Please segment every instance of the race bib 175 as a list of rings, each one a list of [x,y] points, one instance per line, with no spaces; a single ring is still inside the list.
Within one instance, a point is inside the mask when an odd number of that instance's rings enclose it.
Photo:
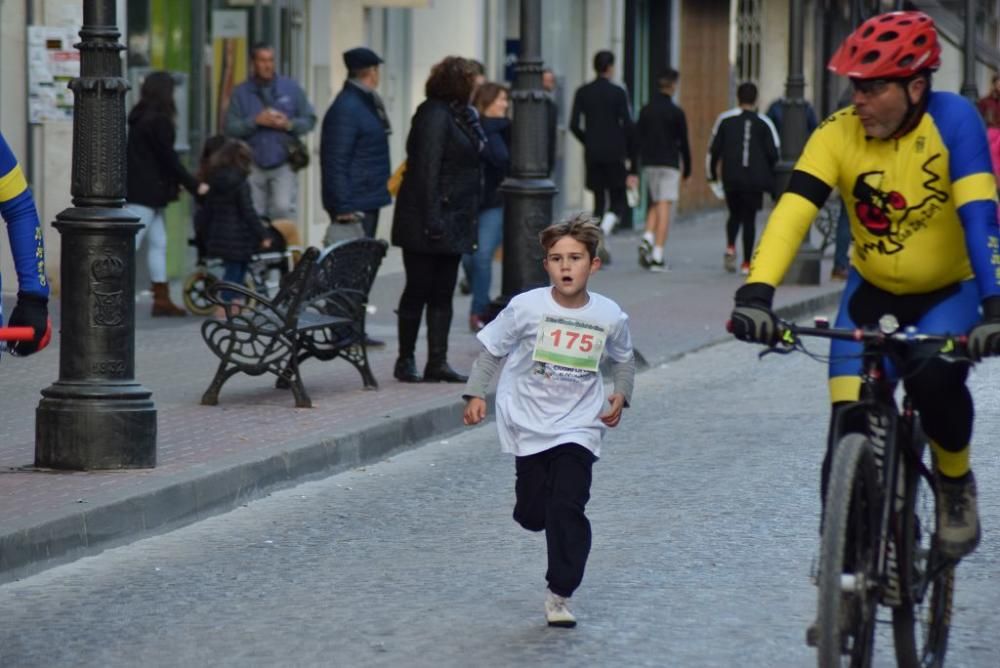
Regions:
[[[545,315],[539,326],[532,358],[533,360],[586,371],[597,371],[604,350],[607,333],[606,327],[599,324],[561,316]]]

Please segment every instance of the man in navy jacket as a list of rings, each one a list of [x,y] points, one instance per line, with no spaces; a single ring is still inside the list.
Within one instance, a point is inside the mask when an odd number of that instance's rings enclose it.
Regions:
[[[370,49],[359,47],[344,52],[343,56],[349,77],[324,117],[321,130],[320,157],[323,207],[331,217],[331,225],[324,240],[326,244],[363,235],[371,238],[375,236],[380,208],[392,202],[386,185],[391,172],[388,139],[391,129],[383,103],[376,90],[379,82],[379,69],[382,59]]]

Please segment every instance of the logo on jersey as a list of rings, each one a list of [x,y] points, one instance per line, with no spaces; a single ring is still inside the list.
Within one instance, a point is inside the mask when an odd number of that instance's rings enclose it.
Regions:
[[[870,251],[889,256],[905,249],[905,241],[918,231],[926,227],[927,223],[940,209],[940,204],[948,200],[948,194],[934,186],[941,180],[941,175],[934,171],[933,164],[942,154],[935,154],[922,164],[920,169],[928,177],[920,184],[926,194],[921,200],[912,203],[899,191],[883,188],[885,171],[872,171],[859,174],[851,192],[855,199],[854,210],[859,223],[877,240],[872,241],[864,240],[857,247],[862,260]]]

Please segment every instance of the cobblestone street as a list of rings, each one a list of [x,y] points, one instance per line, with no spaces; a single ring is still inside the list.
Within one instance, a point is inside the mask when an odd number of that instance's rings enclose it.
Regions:
[[[817,482],[826,419],[825,367],[800,355],[757,361],[752,347],[732,342],[700,351],[640,376],[632,409],[606,442],[589,507],[594,530],[593,551],[584,583],[572,601],[581,624],[573,631],[546,629],[542,613],[544,540],[517,527],[510,518],[514,463],[498,451],[493,423],[366,467],[289,489],[217,517],[0,587],[0,663],[4,666],[397,666],[549,665],[806,666],[815,661],[802,639],[816,603],[808,572],[816,549]],[[1000,508],[1000,467],[989,440],[1000,418],[995,388],[1000,380],[1000,364],[988,362],[974,372],[978,436],[974,452],[985,532],[980,550],[960,566],[948,666],[996,666],[1000,595],[996,582]],[[890,626],[882,626],[877,643],[877,666],[893,666]]]

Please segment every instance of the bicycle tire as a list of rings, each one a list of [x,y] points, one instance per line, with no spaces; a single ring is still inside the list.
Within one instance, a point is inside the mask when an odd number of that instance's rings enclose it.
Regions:
[[[187,309],[195,315],[206,316],[213,314],[217,305],[209,299],[207,293],[209,288],[221,279],[208,270],[195,270],[185,281],[182,292],[183,300]],[[244,278],[243,285],[252,292],[256,289],[253,277],[248,273]],[[256,300],[248,298],[245,306],[252,307],[256,305]]]
[[[880,492],[873,450],[865,435],[852,433],[841,438],[837,445],[831,467],[823,520],[818,583],[818,628],[817,657],[820,668],[846,665],[862,668],[870,666],[874,644],[874,631],[878,601],[876,568],[879,525]],[[851,575],[855,584],[852,591],[846,590],[844,583]]]
[[[955,568],[953,564],[940,569],[928,582],[929,571],[935,560],[933,542],[936,531],[936,501],[934,491],[925,477],[913,465],[904,468],[906,485],[901,514],[901,528],[899,544],[902,597],[900,605],[893,608],[892,618],[895,649],[898,665],[937,668],[943,666],[947,647],[954,587]],[[930,471],[934,471],[932,455],[918,423],[915,427],[915,451]]]
[[[216,305],[207,298],[207,291],[210,286],[220,279],[208,270],[199,269],[191,273],[185,281],[182,292],[183,299],[186,309],[196,315],[206,316],[212,314]]]

